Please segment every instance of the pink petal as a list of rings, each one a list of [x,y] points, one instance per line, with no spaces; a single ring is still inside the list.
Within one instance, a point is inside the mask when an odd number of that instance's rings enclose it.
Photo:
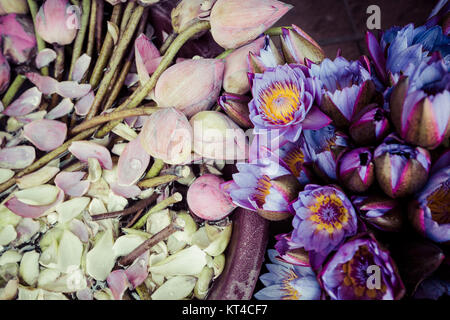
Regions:
[[[57,92],[58,85],[58,81],[53,78],[46,76],[41,76],[41,75],[37,73],[33,73],[29,72],[31,73],[26,73],[26,77],[39,89],[39,91],[46,95],[52,94]]]
[[[56,119],[64,116],[70,113],[73,109],[74,105],[70,99],[69,98],[65,98],[54,108],[49,112],[47,114],[44,118],[51,119]]]
[[[55,149],[63,144],[66,138],[67,134],[67,127],[65,123],[59,121],[46,119],[37,120],[25,125],[24,130],[24,134],[25,138],[29,140],[34,146],[40,150],[45,151],[50,151]]]
[[[112,169],[112,161],[110,153],[108,149],[94,142],[88,141],[76,141],[72,143],[70,147],[69,146],[69,151],[78,159],[83,162],[87,162],[89,158],[96,158],[100,163],[102,167],[109,170]]]
[[[119,158],[118,165],[118,185],[129,186],[135,183],[139,180],[146,170],[150,161],[150,155],[142,148],[141,143],[139,137],[128,143],[121,154]]]
[[[326,115],[317,107],[313,106],[308,113],[302,123],[302,128],[306,130],[317,130],[322,128],[326,126],[331,123],[332,120]]]
[[[16,228],[17,235],[17,239],[29,239],[39,231],[40,227],[40,222],[36,221],[31,218],[25,218],[20,221]]]
[[[27,90],[18,98],[7,107],[3,112],[5,115],[12,116],[21,116],[26,115],[38,108],[41,102],[42,93],[35,87]]]
[[[79,238],[81,242],[87,243],[89,240],[89,233],[87,228],[85,224],[81,221],[77,219],[73,219],[70,223],[70,231]]]
[[[114,194],[127,198],[134,198],[140,195],[141,191],[141,190],[138,186],[134,185],[128,186],[122,186],[114,182],[111,186],[111,190],[112,190]]]
[[[13,169],[22,169],[30,165],[34,162],[35,158],[35,149],[30,146],[15,146],[17,147],[4,148],[0,150],[0,168]]]
[[[55,177],[54,181],[56,186],[60,189],[66,194],[73,197],[77,197],[82,196],[88,191],[90,184],[88,180],[81,181],[85,175],[85,172],[75,171],[77,172],[61,172]]]
[[[144,282],[145,280],[148,276],[148,266],[149,252],[147,249],[147,251],[137,258],[134,262],[130,267],[126,269],[125,273],[127,277],[129,282],[132,284],[133,288],[135,288]]]
[[[90,91],[87,95],[83,97],[79,100],[77,102],[75,105],[75,113],[78,115],[83,116],[87,115],[94,101],[95,97],[94,91]]]
[[[40,69],[44,67],[49,65],[50,63],[56,59],[57,55],[55,51],[49,48],[45,48],[38,53],[36,57],[35,62],[37,68]]]
[[[17,215],[26,218],[38,218],[45,214],[49,210],[56,206],[64,200],[64,192],[59,192],[56,200],[52,204],[45,206],[38,206],[28,205],[20,201],[14,196],[7,201],[4,205],[11,211]]]
[[[137,71],[139,78],[142,83],[146,82],[149,78],[149,74],[151,74],[155,71],[158,66],[161,59],[159,51],[149,38],[145,34],[141,34],[135,41],[135,56]]]
[[[122,300],[123,295],[128,288],[129,287],[129,283],[126,274],[124,270],[119,269],[114,271],[109,274],[107,278],[107,282],[108,286],[112,293],[115,300]]]
[[[72,99],[79,98],[83,97],[88,94],[91,89],[91,85],[89,84],[78,84],[77,82],[73,81],[65,81],[58,83],[56,92],[63,97]]]
[[[17,115],[16,120],[24,124],[28,124],[34,121],[43,119],[47,113],[45,110],[44,110],[36,112],[26,115],[22,116],[18,116]]]
[[[77,82],[80,82],[85,75],[88,69],[91,62],[91,58],[88,54],[83,54],[82,56],[77,59],[74,66],[72,75],[72,79]]]

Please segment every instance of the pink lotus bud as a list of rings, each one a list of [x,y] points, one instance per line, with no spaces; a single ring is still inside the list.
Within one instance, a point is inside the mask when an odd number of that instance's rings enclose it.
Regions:
[[[0,93],[3,93],[8,88],[10,80],[10,68],[9,64],[6,59],[0,51]]]
[[[190,209],[195,215],[203,219],[211,221],[219,220],[224,218],[234,210],[237,206],[232,201],[229,195],[225,192],[221,190],[220,185],[225,182],[223,179],[215,175],[209,174],[205,174],[195,180],[188,190],[187,195],[187,202]]]
[[[339,160],[339,171],[338,169],[339,178],[345,187],[354,192],[363,192],[367,191],[374,181],[374,165],[372,161],[372,153],[369,148],[358,148],[345,153]]]
[[[2,44],[3,46],[3,52],[4,56],[16,64],[21,64],[31,59],[31,57],[35,50],[36,46],[36,42],[32,20],[28,16],[13,14],[9,14],[0,17],[0,34],[3,40]]]
[[[178,164],[186,162],[191,155],[193,135],[192,128],[184,114],[174,108],[167,108],[152,114],[146,121],[139,136],[142,146],[148,154],[169,164]]]
[[[202,5],[206,0],[183,0],[172,10],[171,14],[172,24],[174,32],[179,34],[185,30],[197,21],[200,15],[205,12]]]
[[[60,45],[66,45],[72,43],[77,33],[79,26],[79,18],[76,11],[68,0],[46,0],[37,13],[35,24],[37,33],[48,43],[56,43]]]
[[[236,125],[230,118],[222,113],[214,111],[203,111],[198,113],[189,120],[193,129],[193,151],[205,158],[221,160],[240,160],[247,159],[248,155],[248,141],[243,130]]]
[[[248,104],[250,102],[250,98],[246,96],[242,95],[237,95],[226,93],[224,93],[218,100],[219,105],[232,120],[242,128],[245,129],[252,128],[253,126],[252,122],[250,121]]]
[[[198,112],[209,109],[217,100],[221,89],[224,69],[224,61],[215,59],[199,59],[191,60],[185,60],[170,67],[162,74],[157,83],[155,89],[155,99],[160,107],[174,107],[184,113],[187,117],[191,117]]]
[[[225,60],[225,69],[223,83],[223,87],[226,92],[237,94],[243,94],[247,93],[250,89],[250,83],[247,76],[248,68],[247,58],[249,53],[258,54],[265,44],[265,37],[261,37],[256,40],[236,50],[227,56]]]
[[[282,2],[274,0],[218,0],[213,7],[210,16],[211,28],[211,32],[214,39],[219,45],[226,49],[233,49],[248,43],[256,38],[274,24],[286,13],[292,8],[292,5],[286,4]]]
[[[286,60],[289,63],[306,64],[305,58],[319,65],[325,58],[325,54],[322,48],[318,45],[316,41],[300,28],[296,25],[292,25],[292,29],[284,28],[282,30],[282,34],[281,39],[282,47]]]
[[[26,14],[29,12],[29,8],[26,0],[0,0],[0,15],[3,15],[13,13],[22,14]]]

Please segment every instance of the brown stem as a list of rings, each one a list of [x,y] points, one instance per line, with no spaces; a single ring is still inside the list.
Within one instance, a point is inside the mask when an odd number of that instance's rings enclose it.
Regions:
[[[100,115],[95,117],[80,124],[72,129],[71,133],[73,134],[81,132],[87,129],[92,128],[100,124],[118,119],[122,119],[130,117],[135,116],[149,115],[161,109],[156,107],[147,107],[143,107],[134,109],[124,110],[117,112],[113,112]]]
[[[145,241],[130,253],[119,261],[119,265],[125,266],[129,265],[135,261],[138,257],[158,243],[168,238],[169,236],[177,231],[182,231],[183,229],[173,223],[171,224]]]
[[[95,33],[96,43],[96,47],[97,53],[100,53],[102,46],[103,21],[104,9],[104,1],[102,0],[95,0],[97,6],[96,15],[96,28]],[[120,7],[120,5],[117,6]]]
[[[126,228],[129,228],[130,227],[137,221],[144,211],[144,209],[142,209],[136,212],[136,213],[130,221],[126,226]]]
[[[121,38],[126,28],[130,18],[136,5],[136,3],[131,1],[129,2],[128,2],[123,14],[122,19],[120,26],[120,32],[119,34]]]
[[[157,193],[153,193],[151,196],[145,199],[141,200],[134,205],[126,209],[119,211],[101,214],[95,215],[92,216],[92,220],[95,221],[107,219],[120,217],[132,214],[138,211],[145,209],[145,207],[152,203],[156,200],[159,195]]]

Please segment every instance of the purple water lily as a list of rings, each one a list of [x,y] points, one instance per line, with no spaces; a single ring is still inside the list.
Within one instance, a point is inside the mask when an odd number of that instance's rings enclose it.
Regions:
[[[373,236],[365,234],[348,241],[340,247],[334,255],[324,267],[319,275],[319,279],[324,289],[333,300],[389,300],[400,299],[404,294],[404,286],[393,261],[390,257],[389,252],[381,248]]]
[[[419,193],[416,200],[413,200],[409,208],[409,216],[414,226],[420,233],[434,241],[441,243],[450,243],[450,167],[447,163],[447,166],[435,172],[429,180],[427,184]]]
[[[359,61],[349,61],[342,57],[338,57],[333,61],[326,58],[320,65],[310,64],[310,76],[319,78],[323,85],[323,97],[320,109],[333,119],[335,125],[339,127],[348,126],[355,115],[364,107],[369,104],[375,92],[375,88],[372,82],[367,60],[362,59],[363,63]]]
[[[229,193],[234,203],[239,206],[257,212],[264,217],[270,220],[280,220],[291,216],[289,209],[290,202],[294,200],[301,186],[294,175],[276,159],[270,158],[265,158],[256,160],[250,163],[238,163],[236,166],[239,172],[233,175],[233,181],[226,185],[224,190]]]
[[[275,257],[277,252],[272,249],[268,251],[269,260],[273,263],[265,265],[270,272],[260,276],[261,281],[266,287],[255,293],[254,297],[259,300],[319,300],[321,297],[321,289],[314,272],[311,268],[296,266],[279,261]]]
[[[303,129],[312,129],[317,130],[327,125],[332,121],[324,113],[320,111],[316,104],[320,104],[320,91],[321,85],[318,79],[307,77],[300,66],[294,66],[285,65],[267,69],[263,74],[252,74],[253,81],[252,92],[253,98],[249,104],[250,114],[250,118],[255,126],[255,134],[259,133],[261,129],[276,129],[289,141],[294,142],[298,140]]]
[[[292,241],[303,246],[306,251],[314,251],[324,256],[340,245],[347,237],[355,235],[357,228],[357,220],[355,211],[352,204],[345,194],[340,190],[332,186],[320,186],[311,184],[306,186],[304,190],[298,194],[298,200],[291,205],[296,213],[292,222],[294,229],[292,235]]]

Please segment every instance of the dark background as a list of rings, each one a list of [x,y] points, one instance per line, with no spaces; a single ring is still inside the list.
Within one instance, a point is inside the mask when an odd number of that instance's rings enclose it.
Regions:
[[[280,0],[294,6],[277,24],[277,26],[296,24],[316,40],[324,49],[327,57],[334,58],[338,49],[342,48],[342,55],[348,59],[357,59],[361,54],[366,54],[364,37],[367,30],[366,22],[369,15],[365,12],[370,5],[378,5],[381,10],[381,28],[385,30],[393,26],[403,26],[411,22],[419,25],[424,23],[438,1],[434,0]]]

